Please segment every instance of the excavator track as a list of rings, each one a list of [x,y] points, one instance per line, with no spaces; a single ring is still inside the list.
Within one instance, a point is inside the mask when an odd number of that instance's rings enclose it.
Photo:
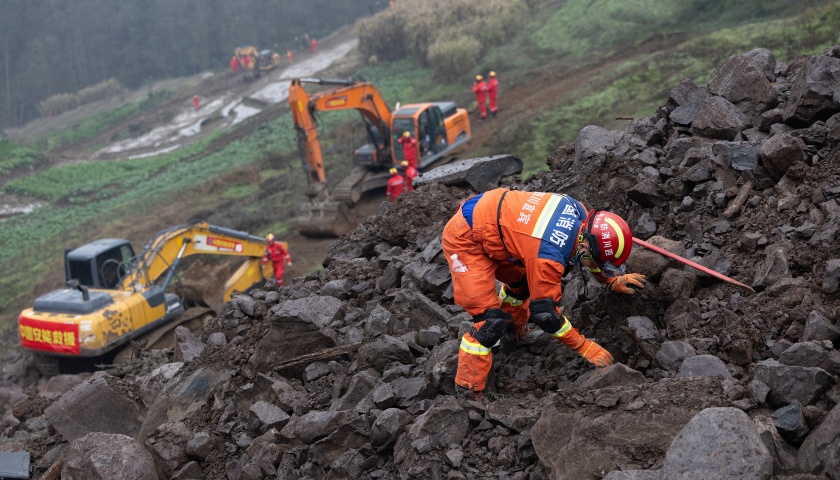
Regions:
[[[369,170],[355,166],[348,175],[337,184],[333,190],[332,197],[333,201],[342,202],[351,207],[360,201],[363,193],[362,187],[362,183]]]

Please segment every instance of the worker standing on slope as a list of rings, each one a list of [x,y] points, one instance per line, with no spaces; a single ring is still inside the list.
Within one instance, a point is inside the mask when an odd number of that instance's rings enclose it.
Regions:
[[[489,80],[487,86],[487,90],[489,101],[489,110],[492,117],[495,117],[497,113],[497,104],[498,82],[495,71],[491,71],[489,74]]]
[[[398,197],[402,194],[405,189],[405,178],[399,174],[397,168],[393,167],[389,170],[391,176],[387,182],[386,192],[388,200],[395,202]]]
[[[283,276],[284,272],[284,264],[291,266],[292,262],[289,253],[282,243],[275,240],[275,236],[270,232],[266,237],[266,250],[262,260],[262,265],[265,266],[268,261],[271,261],[273,268],[275,280],[277,286],[284,286]]]
[[[484,80],[482,75],[476,75],[474,84],[473,89],[478,105],[480,116],[480,121],[484,121],[487,115],[485,103],[486,103],[487,85]]]
[[[454,291],[454,300],[472,316],[474,326],[461,339],[455,389],[461,396],[471,391],[474,396],[484,390],[492,364],[492,349],[510,328],[516,332],[517,340],[528,335],[526,324],[529,320],[599,368],[613,364],[613,356],[598,344],[580,334],[563,314],[558,305],[562,296],[561,280],[567,268],[577,265],[590,271],[614,293],[633,294],[636,288],[643,288],[644,275],[624,272],[624,264],[632,250],[632,234],[626,222],[614,213],[598,210],[589,211],[578,201],[570,197],[553,193],[516,191],[500,188],[466,199],[445,226],[442,236],[442,247],[449,263]],[[504,283],[498,296],[495,287],[497,279]]]
[[[233,56],[230,61],[230,66],[232,73],[236,73],[239,67],[239,62],[236,57],[237,56]]]
[[[412,137],[410,131],[405,131],[402,137],[398,139],[398,143],[402,144],[404,158],[412,167],[417,168],[417,147],[418,143],[416,139]]]
[[[192,99],[193,104],[196,111],[198,110],[200,105],[200,101],[198,95],[194,95]]]
[[[288,60],[288,63],[291,64],[293,63],[293,54],[291,50],[287,49],[286,55]]]
[[[411,166],[408,161],[402,161],[401,164],[404,169],[405,174],[406,186],[408,192],[414,191],[413,182],[414,178],[418,177],[419,173],[416,168]]]

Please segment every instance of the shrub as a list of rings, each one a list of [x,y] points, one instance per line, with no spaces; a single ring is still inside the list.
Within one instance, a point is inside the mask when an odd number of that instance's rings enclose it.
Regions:
[[[373,17],[362,20],[358,23],[359,47],[363,58],[375,57],[381,60],[397,60],[409,54],[418,65],[432,68],[435,77],[441,79],[451,79],[474,68],[481,57],[487,50],[508,40],[523,26],[530,10],[526,0],[429,0],[424,2],[399,2],[396,8],[389,9]],[[465,48],[465,52],[456,52],[457,48]]]
[[[74,94],[64,93],[53,95],[40,102],[37,107],[39,112],[44,116],[52,114],[56,114],[68,111],[82,105],[107,98],[121,93],[125,90],[116,79],[110,79],[89,87],[87,87]]]

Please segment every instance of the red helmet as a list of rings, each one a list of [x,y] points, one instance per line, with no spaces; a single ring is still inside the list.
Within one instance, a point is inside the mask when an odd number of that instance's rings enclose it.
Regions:
[[[594,260],[599,264],[606,275],[611,270],[616,274],[623,273],[623,265],[631,253],[633,243],[631,230],[625,220],[612,212],[596,210],[589,213],[584,234],[590,245],[590,251]]]

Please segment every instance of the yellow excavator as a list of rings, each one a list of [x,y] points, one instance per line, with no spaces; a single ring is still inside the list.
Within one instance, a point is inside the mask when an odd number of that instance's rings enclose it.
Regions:
[[[246,259],[224,285],[223,301],[229,301],[234,293],[247,292],[257,286],[272,274],[271,262],[260,265],[267,245],[264,239],[247,233],[198,222],[162,229],[137,256],[128,240],[113,238],[100,239],[65,252],[66,288],[50,292],[36,299],[33,306],[20,314],[18,324],[20,341],[23,348],[34,353],[37,367],[46,375],[59,374],[61,358],[98,357],[124,346],[132,340],[146,340],[146,348],[154,348],[156,342],[177,326],[196,317],[185,313],[184,305],[179,295],[167,291],[182,258],[193,255],[220,255],[242,257]],[[210,312],[206,309],[200,309],[202,314]]]
[[[311,236],[339,236],[355,227],[356,223],[349,208],[358,202],[365,192],[386,186],[389,176],[388,169],[405,159],[403,150],[397,139],[408,131],[418,142],[415,153],[420,171],[454,160],[454,150],[470,138],[471,130],[467,111],[450,101],[407,104],[400,106],[393,113],[377,89],[371,83],[337,79],[300,78],[290,80],[289,100],[301,158],[310,186],[307,194],[309,201],[301,205],[297,228],[301,234]],[[367,143],[354,151],[352,172],[336,184],[332,193],[328,188],[318,133],[316,114],[323,112],[354,109],[360,113],[364,124]],[[310,95],[304,88],[304,84],[327,86],[327,89]]]
[[[262,72],[270,71],[280,65],[280,54],[270,49],[258,50],[256,46],[250,46],[239,47],[234,49],[234,55],[238,62],[242,71],[243,78],[248,79],[259,78]]]

